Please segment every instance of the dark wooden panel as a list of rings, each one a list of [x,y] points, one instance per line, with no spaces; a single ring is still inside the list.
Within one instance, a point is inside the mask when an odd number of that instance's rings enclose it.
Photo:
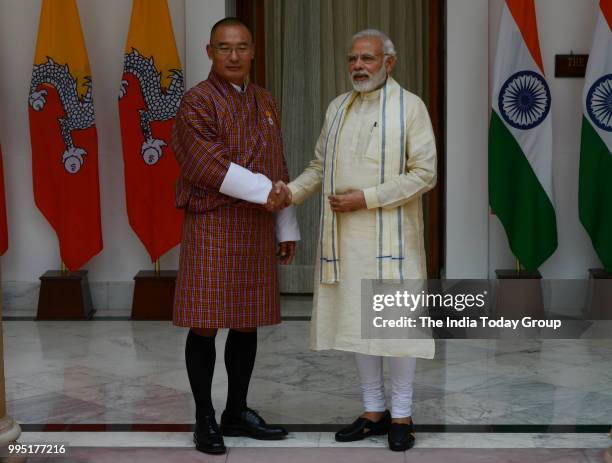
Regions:
[[[587,309],[586,318],[590,320],[612,320],[612,273],[606,271],[602,268],[592,268],[588,270],[590,276],[589,295]]]
[[[174,295],[177,272],[165,270],[158,273],[151,271],[141,271],[134,277],[135,283],[132,307],[131,320],[172,320],[172,315]]]
[[[265,87],[265,27],[264,0],[236,0],[236,17],[245,23],[250,28],[253,33],[255,44],[255,58],[250,71],[250,80],[254,83]]]
[[[50,270],[40,277],[41,283],[39,295],[37,314],[36,320],[87,320],[93,317],[94,312],[87,274],[87,269],[74,272],[64,272],[57,270]]]
[[[429,5],[429,95],[428,93],[430,115],[435,135],[438,156],[437,173],[437,183],[435,188],[428,193],[427,200],[428,213],[427,218],[427,241],[428,245],[427,256],[428,278],[439,278],[444,256],[443,244],[445,231],[444,220],[445,151],[445,125],[444,94],[445,72],[445,55],[444,51],[445,37],[445,0],[430,0]]]
[[[518,272],[513,269],[503,270],[496,270],[498,286],[496,293],[495,312],[497,317],[503,317],[513,320],[517,320],[526,317],[531,317],[535,319],[541,319],[545,318],[542,287],[541,286],[541,276],[538,271],[532,272],[522,271]]]

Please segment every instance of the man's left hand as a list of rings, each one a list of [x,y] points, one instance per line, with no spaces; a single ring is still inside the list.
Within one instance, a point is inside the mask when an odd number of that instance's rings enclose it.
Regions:
[[[296,241],[286,241],[279,244],[277,255],[281,264],[286,265],[290,264],[293,259],[295,255],[296,247]]]
[[[329,200],[331,208],[334,212],[350,212],[368,208],[367,207],[364,194],[362,190],[355,191],[339,195],[330,195]]]

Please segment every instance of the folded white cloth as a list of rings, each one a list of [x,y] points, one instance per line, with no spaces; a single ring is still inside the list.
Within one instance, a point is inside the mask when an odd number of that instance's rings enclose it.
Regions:
[[[296,217],[296,212],[294,206],[290,206],[276,213],[276,236],[278,242],[293,241],[298,241],[301,239],[299,227]]]

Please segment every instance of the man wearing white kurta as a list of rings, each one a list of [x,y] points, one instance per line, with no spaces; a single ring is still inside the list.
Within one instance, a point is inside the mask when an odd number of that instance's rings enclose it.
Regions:
[[[412,387],[417,357],[432,359],[434,355],[434,340],[362,339],[361,334],[361,279],[426,279],[426,269],[421,196],[436,184],[436,156],[434,136],[426,106],[417,96],[401,88],[389,75],[396,61],[394,46],[387,36],[379,31],[367,30],[353,36],[348,66],[354,91],[339,96],[329,105],[323,127],[315,149],[315,157],[301,175],[287,186],[277,184],[276,191],[287,196],[287,202],[298,204],[323,186],[320,243],[315,274],[314,306],[311,327],[311,346],[313,350],[335,349],[355,352],[361,383],[365,413],[352,424],[335,434],[338,441],[355,441],[374,434],[387,434],[391,450],[406,450],[414,445],[414,430],[411,417]],[[391,412],[386,411],[382,361],[385,356],[389,358],[392,389]]]

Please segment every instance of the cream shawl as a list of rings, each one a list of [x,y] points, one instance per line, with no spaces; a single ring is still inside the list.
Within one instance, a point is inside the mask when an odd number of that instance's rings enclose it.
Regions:
[[[325,138],[324,153],[323,187],[321,207],[320,236],[320,283],[331,284],[340,282],[340,265],[341,257],[339,253],[336,214],[331,210],[327,197],[331,194],[335,194],[335,180],[339,143],[339,135],[348,110],[359,93],[354,91],[345,96],[332,120]],[[406,162],[406,132],[405,128],[407,91],[389,76],[380,92],[379,109],[380,136],[379,155],[379,184],[383,183],[389,179],[404,174]],[[377,208],[377,237],[376,262],[364,263],[364,265],[376,265],[378,278],[383,279],[403,280],[404,242],[402,206],[392,208]]]

